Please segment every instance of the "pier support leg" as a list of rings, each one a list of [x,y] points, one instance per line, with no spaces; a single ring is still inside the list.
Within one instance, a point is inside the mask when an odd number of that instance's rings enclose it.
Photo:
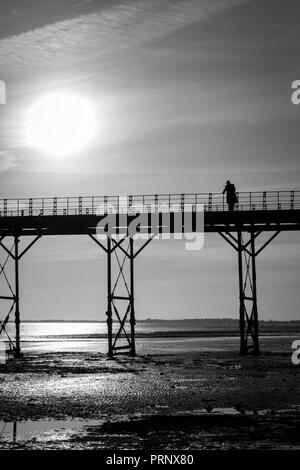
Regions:
[[[242,236],[240,231],[238,234],[238,262],[239,284],[239,317],[240,339],[240,354],[243,355],[246,353],[247,346],[245,342],[245,306],[243,294],[243,260],[242,245],[241,238]]]
[[[239,317],[240,339],[240,355],[246,355],[250,353],[257,355],[260,351],[259,344],[259,324],[258,317],[257,294],[256,265],[256,258],[264,249],[280,232],[280,230],[276,231],[259,249],[256,249],[256,239],[262,232],[253,230],[247,232],[237,227],[237,238],[229,232],[218,232],[238,253],[239,300]],[[248,233],[248,240],[245,240]]]
[[[108,356],[113,357],[119,354],[126,354],[134,357],[136,354],[135,333],[136,317],[135,319],[134,272],[134,263],[137,256],[151,241],[155,234],[153,235],[137,249],[135,251],[135,246],[134,239],[126,234],[124,238],[118,241],[113,238],[107,236],[107,241],[106,246],[96,237],[92,234],[88,235],[106,252],[107,260],[107,307],[106,314],[107,318],[108,340]]]
[[[257,300],[256,277],[256,265],[255,242],[255,236],[252,231],[250,235],[250,250],[245,249],[241,232],[238,232],[238,259],[239,281],[239,299],[240,303],[239,312],[240,334],[240,354],[245,355],[250,352],[254,354],[259,354],[259,343],[258,320]]]
[[[1,237],[0,240],[1,253],[5,253],[5,259],[0,261],[0,270],[1,292],[4,295],[0,295],[1,305],[5,302],[11,302],[7,315],[0,321],[0,339],[5,333],[9,343],[10,350],[15,358],[22,358],[21,347],[20,320],[20,303],[19,280],[19,262],[22,257],[36,242],[40,237],[39,233],[21,252],[19,248],[20,241],[20,237],[19,233],[13,236],[13,245],[9,248],[3,241],[6,237]],[[14,310],[15,339],[12,338],[10,333],[7,330],[7,325],[13,312]],[[10,274],[8,269],[10,260],[13,261],[14,277],[14,283],[9,280]]]
[[[21,358],[20,335],[20,307],[19,284],[19,244],[20,240],[16,235],[14,244],[15,250],[14,258],[15,270],[15,349],[14,354],[15,358]]]
[[[136,353],[135,346],[135,320],[134,297],[134,242],[132,238],[126,239],[127,248],[121,250],[116,241],[108,239],[107,244],[107,297],[108,301],[107,314],[108,338],[108,356],[112,357],[116,354],[128,354],[134,357]]]
[[[130,259],[129,257],[130,263],[130,299],[131,304],[130,311],[130,315],[131,337],[131,349],[130,353],[131,357],[136,355],[135,340],[135,323],[136,325],[135,317],[134,296],[134,243],[132,238],[130,238]]]
[[[107,313],[106,311],[107,319],[108,342],[108,355],[109,357],[113,357],[113,338],[112,327],[113,323],[112,314],[112,304],[111,291],[112,291],[111,287],[112,283],[111,270],[111,242],[110,238],[107,238]]]
[[[255,240],[255,236],[254,232],[251,232],[251,249],[252,271],[252,294],[253,298],[252,302],[253,302],[252,308],[253,326],[253,342],[254,354],[259,354],[260,350],[259,349],[259,326],[258,317],[257,298],[256,275],[256,257]]]

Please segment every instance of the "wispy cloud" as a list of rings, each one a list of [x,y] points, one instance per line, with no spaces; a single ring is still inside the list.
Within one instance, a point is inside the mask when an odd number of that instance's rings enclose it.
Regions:
[[[204,21],[211,16],[249,1],[249,0],[162,0],[142,0],[120,4],[115,7],[92,14],[82,15],[77,18],[58,22],[15,36],[0,40],[0,69],[2,74],[7,74],[38,66],[50,64],[71,64],[79,61],[93,58],[117,49],[138,45],[142,42],[154,40],[197,21]]]

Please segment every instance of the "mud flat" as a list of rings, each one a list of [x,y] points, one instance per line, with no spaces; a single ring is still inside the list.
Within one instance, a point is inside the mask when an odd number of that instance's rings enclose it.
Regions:
[[[23,359],[0,365],[0,448],[63,449],[225,449],[238,448],[281,449],[300,448],[300,367],[291,363],[292,341],[300,336],[292,336],[262,338],[262,354],[257,357],[240,357],[237,353],[237,343],[221,337],[216,343],[213,338],[173,341],[172,345],[161,340],[153,341],[149,339],[139,345],[139,356],[132,359],[124,357],[112,361],[103,354],[87,352],[41,352],[27,351]]]

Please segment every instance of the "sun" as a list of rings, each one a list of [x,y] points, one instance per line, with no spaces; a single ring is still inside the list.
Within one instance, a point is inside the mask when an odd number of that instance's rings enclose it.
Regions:
[[[39,99],[28,111],[25,124],[26,143],[31,146],[43,151],[56,155],[67,155],[75,153],[89,144],[93,139],[95,132],[95,118],[93,110],[89,102],[85,99],[79,96],[63,92],[54,92],[46,95]]]

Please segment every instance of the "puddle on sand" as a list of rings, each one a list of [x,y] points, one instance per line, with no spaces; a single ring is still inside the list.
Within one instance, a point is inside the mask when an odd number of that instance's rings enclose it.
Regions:
[[[102,419],[75,419],[63,420],[44,419],[8,422],[0,421],[0,449],[1,447],[1,442],[12,442],[14,443],[28,441],[52,441],[67,440],[74,435],[88,427],[98,427],[103,425],[108,420]],[[136,419],[141,419],[143,416],[140,412],[133,415],[115,415],[112,421],[118,421],[118,422]]]
[[[60,420],[43,419],[11,422],[0,421],[0,448],[2,443],[13,443],[33,441],[42,442],[67,441],[80,431],[84,433],[87,428],[102,426],[108,419],[91,419],[85,420],[77,418],[78,419]],[[176,413],[176,416],[217,416],[215,415],[230,416],[245,415],[260,416],[273,415],[275,411],[270,409],[250,410],[239,409],[232,407],[211,407],[209,404],[207,408],[196,409],[191,412],[184,411]],[[115,415],[111,422],[115,421],[119,422],[123,421],[142,420],[150,416],[142,413],[136,413],[133,415]],[[286,410],[277,410],[275,414],[281,414],[287,412],[294,412],[300,408],[296,406]],[[167,415],[173,414],[167,412],[167,407],[162,405],[159,408]]]
[[[66,420],[47,420],[32,420],[13,422],[6,422],[0,421],[0,447],[2,442],[14,442],[36,440],[62,440],[67,438],[81,429],[88,425],[94,426],[92,425],[98,426],[103,424],[103,421],[99,420],[82,420],[78,419]]]

